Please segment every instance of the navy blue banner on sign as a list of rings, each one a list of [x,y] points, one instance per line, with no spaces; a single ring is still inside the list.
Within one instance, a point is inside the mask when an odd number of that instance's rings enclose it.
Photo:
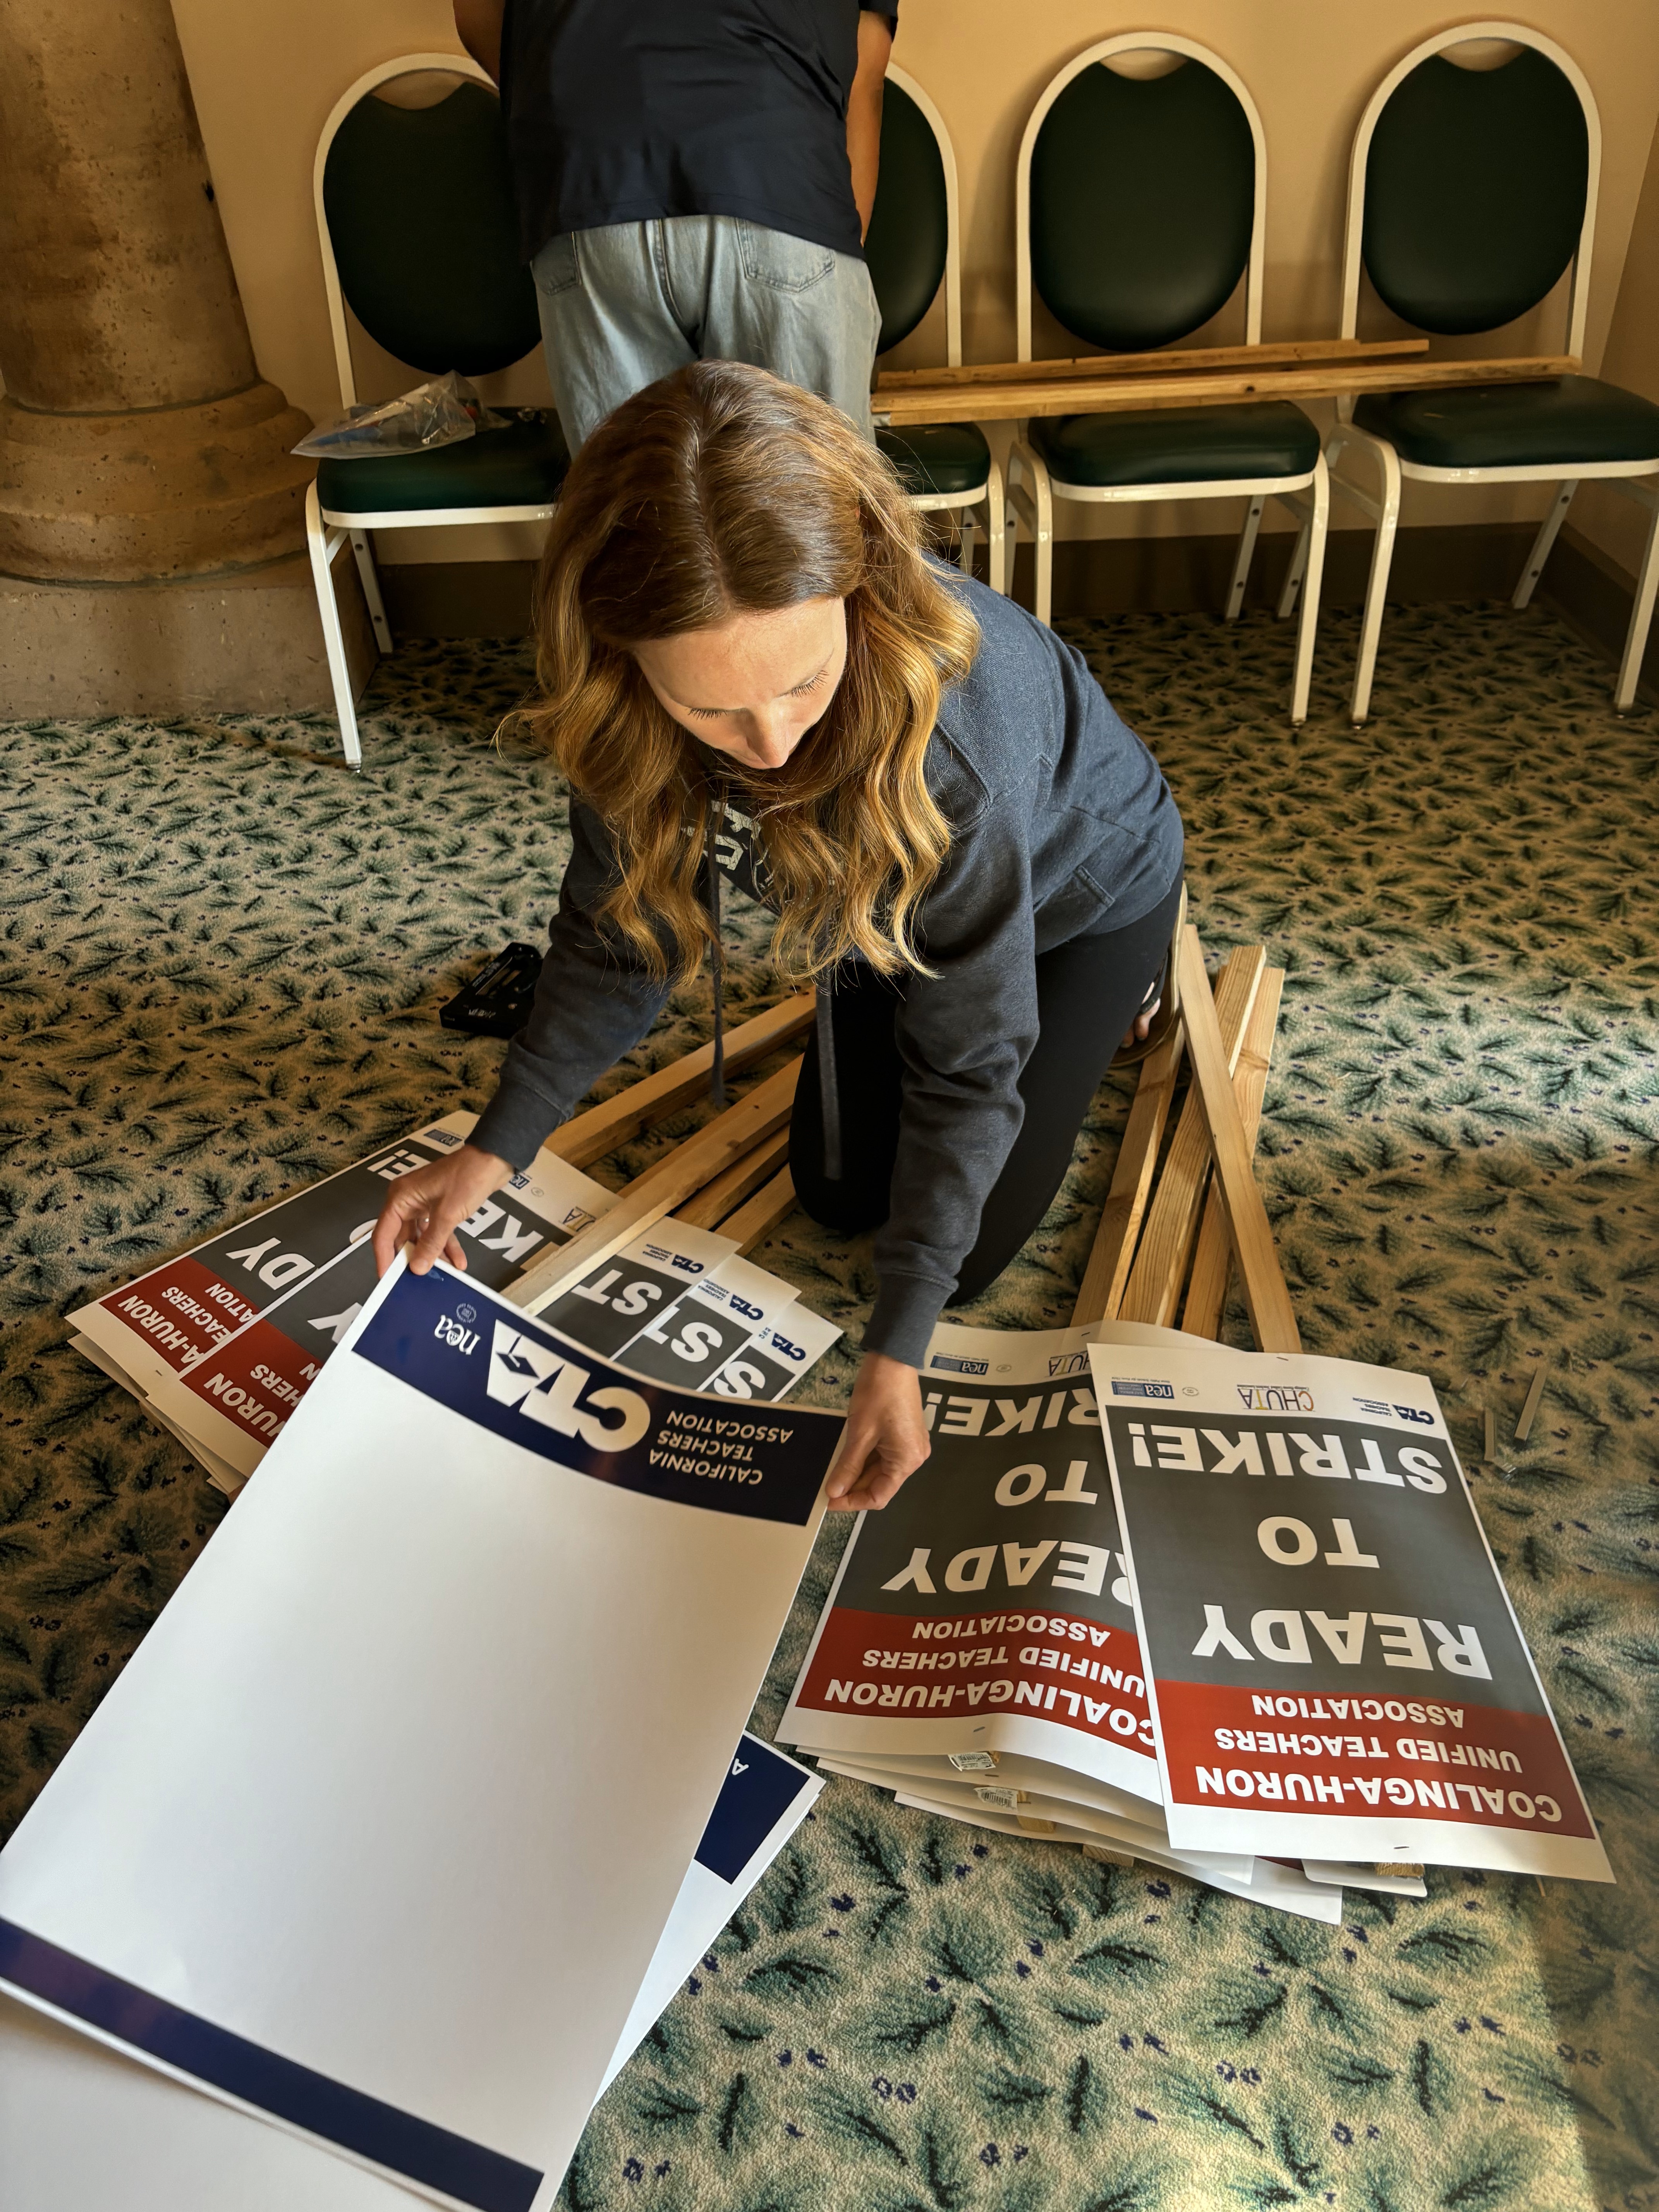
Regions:
[[[421,1394],[516,1445],[596,1480],[676,1503],[797,1526],[806,1524],[839,1437],[842,1417],[817,1410],[747,1407],[729,1398],[675,1391],[617,1367],[518,1311],[472,1281],[440,1266],[423,1277],[405,1273],[395,1282],[351,1351]]]
[[[544,2178],[536,2169],[295,2062],[143,1990],[5,1921],[0,1919],[0,1980],[250,2107],[480,2212],[528,2212]]]
[[[758,1738],[744,1734],[695,1856],[698,1863],[728,1883],[734,1882],[800,1792],[811,1788],[813,1777]]]

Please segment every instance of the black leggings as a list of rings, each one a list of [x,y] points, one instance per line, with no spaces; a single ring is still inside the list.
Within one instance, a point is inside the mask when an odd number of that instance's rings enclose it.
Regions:
[[[949,1304],[966,1304],[989,1285],[1023,1246],[1047,1212],[1067,1170],[1078,1133],[1103,1076],[1159,973],[1179,908],[1180,884],[1145,918],[1114,932],[1077,939],[1036,957],[1039,1037],[1018,1082],[1025,1112],[1020,1130],[982,1211],[979,1231]],[[902,1064],[894,1036],[894,1014],[907,986],[883,981],[866,968],[848,966],[835,977],[833,1021],[841,1120],[842,1175],[833,1181],[825,1173],[817,1035],[810,1036],[793,1114],[789,1163],[799,1204],[820,1224],[847,1236],[873,1229],[886,1218],[899,1131]]]

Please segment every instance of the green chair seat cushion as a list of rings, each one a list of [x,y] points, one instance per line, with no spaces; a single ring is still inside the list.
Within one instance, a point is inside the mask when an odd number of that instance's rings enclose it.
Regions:
[[[1318,429],[1307,415],[1287,400],[1034,419],[1028,437],[1055,481],[1093,488],[1305,476],[1314,469],[1322,447]]]
[[[914,495],[971,493],[987,483],[991,466],[990,449],[981,432],[973,424],[951,424],[878,429],[877,441],[879,449],[897,471],[908,491]]]
[[[1555,465],[1659,459],[1659,405],[1626,390],[1588,377],[1569,376],[1546,381],[1367,394],[1355,404],[1356,425],[1390,442],[1404,461],[1451,469]]]
[[[318,471],[319,498],[325,514],[348,514],[550,504],[556,497],[570,461],[558,416],[553,410],[515,410],[508,424],[442,447],[413,454],[322,460]]]

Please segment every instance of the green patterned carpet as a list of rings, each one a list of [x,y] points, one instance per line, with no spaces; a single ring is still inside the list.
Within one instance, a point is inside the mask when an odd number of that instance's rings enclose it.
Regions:
[[[1353,734],[1340,708],[1352,626],[1331,618],[1307,730],[1285,727],[1290,639],[1267,618],[1142,617],[1076,627],[1109,693],[1162,758],[1189,823],[1194,903],[1211,951],[1262,935],[1290,972],[1261,1169],[1309,1347],[1427,1370],[1443,1387],[1473,1471],[1486,1404],[1498,1409],[1499,1464],[1478,1468],[1474,1492],[1620,1873],[1617,1890],[1439,1874],[1424,1903],[1350,1899],[1346,1926],[1332,1931],[1055,1847],[976,1835],[841,1780],[597,2112],[565,2187],[568,2212],[1123,2212],[1334,2204],[1348,2212],[1576,2212],[1659,2205],[1659,1839],[1654,1769],[1659,1553],[1659,1244],[1653,1235],[1659,951],[1650,890],[1656,716],[1611,717],[1608,672],[1552,617],[1477,605],[1391,616],[1374,722]],[[15,1824],[225,1510],[182,1449],[64,1346],[64,1311],[270,1197],[449,1107],[483,1104],[500,1048],[441,1033],[434,1010],[487,951],[538,932],[567,849],[558,783],[541,764],[493,751],[489,732],[527,675],[509,647],[408,648],[378,677],[364,721],[365,775],[345,775],[323,720],[34,725],[3,729],[5,1100],[0,1115],[0,1835]],[[972,1317],[1013,1327],[1064,1320],[1103,1194],[1127,1091],[1109,1086],[1043,1230]],[[854,1329],[872,1291],[867,1247],[839,1251],[795,1216],[763,1256]],[[773,1726],[846,1531],[826,1533],[757,1710]],[[692,990],[638,1059],[653,1066],[703,1032],[707,1001]],[[751,914],[737,980],[751,1005],[772,995]],[[1530,1373],[1551,1378],[1529,1449],[1509,1441]],[[839,1403],[851,1362],[835,1358],[816,1394]]]

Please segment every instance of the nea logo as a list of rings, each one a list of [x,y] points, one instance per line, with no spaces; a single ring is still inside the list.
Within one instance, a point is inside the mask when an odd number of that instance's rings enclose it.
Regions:
[[[525,1417],[565,1437],[578,1438],[598,1451],[626,1450],[641,1441],[651,1422],[648,1406],[637,1392],[619,1386],[590,1389],[592,1373],[554,1348],[526,1337],[499,1320],[495,1324],[486,1389],[491,1401],[518,1409]]]

